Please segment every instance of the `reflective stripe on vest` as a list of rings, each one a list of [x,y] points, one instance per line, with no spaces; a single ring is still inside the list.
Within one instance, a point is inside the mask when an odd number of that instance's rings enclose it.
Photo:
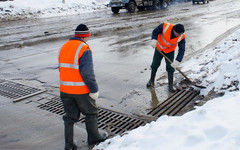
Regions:
[[[183,36],[183,35],[182,33],[177,42],[178,44],[181,40]]]
[[[62,85],[69,86],[83,86],[86,84],[83,82],[66,82],[60,81],[61,86]]]
[[[79,69],[79,65],[71,64],[64,63],[60,63],[59,66],[60,67],[70,68],[75,69]]]
[[[163,37],[163,35],[161,35],[161,39],[162,39],[164,43],[170,46],[175,46],[172,44],[167,42]],[[160,43],[159,42],[159,44],[160,44]]]
[[[172,44],[167,42],[163,37],[168,29],[170,25],[170,23],[167,23],[167,25],[164,30],[162,34],[161,33],[161,37],[164,43],[171,46],[175,46]],[[163,46],[161,46],[160,45],[160,43],[159,43],[160,48],[161,47]]]
[[[78,63],[78,56],[82,47],[86,44],[82,43],[81,43],[78,48],[76,52],[74,60],[74,64],[77,65]]]
[[[164,35],[169,27],[170,25],[170,23],[167,23],[167,25],[163,31],[162,35],[163,34]]]
[[[167,49],[169,47],[164,47],[157,41],[158,46],[162,49]]]

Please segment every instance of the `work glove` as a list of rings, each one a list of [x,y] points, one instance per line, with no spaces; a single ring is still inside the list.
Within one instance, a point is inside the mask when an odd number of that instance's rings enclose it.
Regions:
[[[171,62],[171,66],[175,69],[180,65],[180,62],[176,60],[172,63]]]
[[[151,41],[151,45],[154,49],[156,47],[157,41],[156,39],[152,39]]]
[[[95,92],[97,93],[90,93],[89,95],[93,100],[97,100],[99,96],[99,92]]]

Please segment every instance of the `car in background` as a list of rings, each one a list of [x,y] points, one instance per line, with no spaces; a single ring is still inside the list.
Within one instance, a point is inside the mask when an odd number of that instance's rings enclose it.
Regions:
[[[204,5],[206,2],[209,3],[209,0],[192,0],[192,3],[195,4],[195,3],[199,4],[199,2],[202,2]]]

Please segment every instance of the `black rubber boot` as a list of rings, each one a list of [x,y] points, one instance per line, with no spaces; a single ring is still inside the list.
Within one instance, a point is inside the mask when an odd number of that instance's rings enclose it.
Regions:
[[[64,128],[65,142],[65,150],[69,150],[73,149],[73,133],[74,135],[73,130],[73,125],[75,124],[72,123],[64,122]]]
[[[168,80],[169,88],[169,92],[173,92],[172,93],[176,91],[173,87],[173,72],[168,72]]]
[[[148,88],[154,85],[154,82],[157,70],[153,70],[152,68],[150,80],[148,82],[146,86],[148,87],[146,88]]]
[[[100,142],[102,142],[106,140],[108,136],[107,132],[105,132],[101,134],[99,133],[98,128],[98,120],[97,115],[86,115],[85,119],[85,123],[88,135],[88,145],[91,145],[96,144]]]

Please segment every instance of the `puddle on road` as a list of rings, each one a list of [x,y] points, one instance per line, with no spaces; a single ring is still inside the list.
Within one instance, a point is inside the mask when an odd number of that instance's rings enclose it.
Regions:
[[[200,52],[203,50],[207,50],[202,48],[209,46],[207,48],[213,47],[216,43],[213,41],[215,40],[219,38],[221,38],[218,40],[221,40],[227,36],[231,33],[232,33],[232,28],[236,26],[239,26],[240,18],[236,19],[225,18],[219,18],[214,22],[211,21],[213,20],[205,19],[203,21],[199,20],[198,21],[196,20],[193,22],[187,24],[186,27],[187,29],[186,34],[187,34],[186,38],[187,44],[186,51],[186,55],[188,55],[199,51]]]

